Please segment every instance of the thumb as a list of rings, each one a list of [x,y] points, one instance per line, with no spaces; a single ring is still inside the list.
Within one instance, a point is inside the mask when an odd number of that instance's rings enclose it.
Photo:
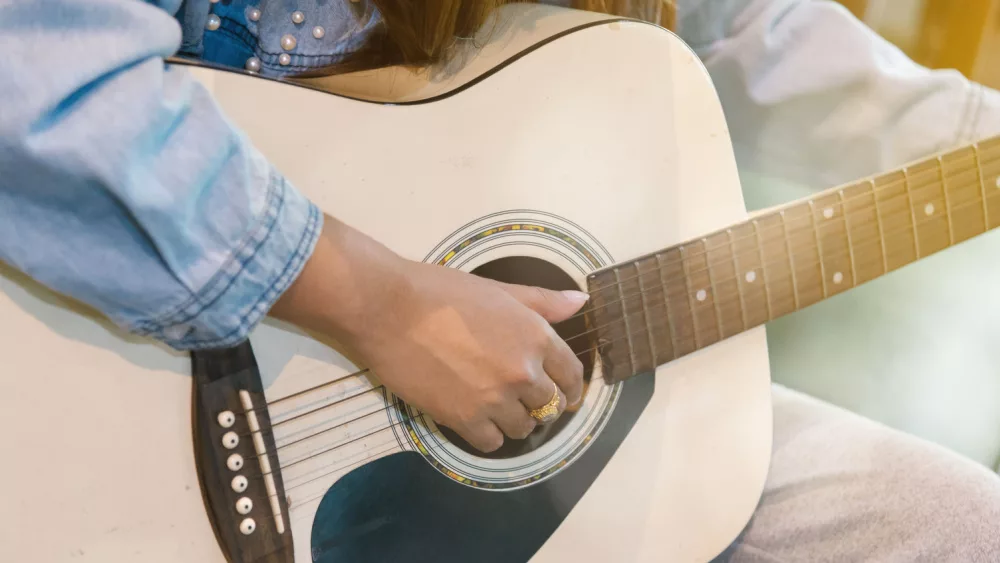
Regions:
[[[589,295],[583,292],[570,290],[564,291],[555,291],[532,286],[509,284],[502,284],[505,290],[521,303],[537,313],[550,323],[556,323],[567,319],[577,312],[589,300]]]

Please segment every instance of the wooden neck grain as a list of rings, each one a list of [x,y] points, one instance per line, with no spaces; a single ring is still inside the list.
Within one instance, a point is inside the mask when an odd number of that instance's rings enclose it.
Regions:
[[[590,329],[604,361],[605,376],[610,382],[651,371],[660,365],[847,290],[992,229],[1000,225],[1000,136],[919,162],[902,169],[817,194],[729,228],[592,274],[587,280],[592,297],[587,313]]]

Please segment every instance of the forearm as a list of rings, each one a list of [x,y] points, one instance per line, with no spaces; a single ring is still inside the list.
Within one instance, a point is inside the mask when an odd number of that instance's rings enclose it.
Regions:
[[[377,319],[380,323],[398,314],[410,292],[404,271],[407,262],[378,242],[332,217],[326,215],[322,232],[307,263],[296,280],[276,303],[271,313],[275,317],[306,329],[331,336],[346,344],[374,333],[368,326]]]
[[[312,250],[323,220],[318,212],[225,118],[206,90],[181,68],[166,67],[162,58],[176,51],[181,39],[180,27],[168,12],[134,0],[26,0],[0,5],[0,20],[6,24],[0,36],[0,143],[0,258],[53,289],[92,305],[128,330],[158,338],[178,348],[221,346],[243,339],[297,275]]]

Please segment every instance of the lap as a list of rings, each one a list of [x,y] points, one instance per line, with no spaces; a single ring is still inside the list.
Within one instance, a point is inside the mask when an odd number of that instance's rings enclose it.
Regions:
[[[774,443],[770,472],[759,506],[743,534],[717,561],[721,563],[856,561],[923,561],[972,563],[999,560],[1000,544],[1000,476],[948,450],[780,386],[773,387],[774,412]]]

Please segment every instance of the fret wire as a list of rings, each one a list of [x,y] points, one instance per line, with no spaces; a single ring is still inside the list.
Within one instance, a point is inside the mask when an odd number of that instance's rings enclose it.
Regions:
[[[712,267],[710,257],[711,256],[706,256],[706,266],[710,289],[712,293],[711,296],[716,316],[717,324],[717,330],[720,340],[724,338],[722,326],[722,318],[716,286],[712,272]],[[708,240],[703,237],[702,242],[704,248],[708,248]],[[705,254],[707,255],[708,251],[706,249]]]
[[[989,231],[988,209],[985,184],[979,156],[978,143],[972,144],[977,176],[979,182],[983,206],[984,230]]]
[[[853,245],[845,199],[843,190],[839,190],[838,195],[841,202],[843,220],[849,253],[851,270],[852,270],[852,286],[857,286],[857,275]]]
[[[773,319],[772,308],[770,302],[770,292],[766,264],[763,253],[763,245],[759,230],[758,222],[755,218],[752,222],[754,232],[757,242],[757,251],[761,266],[761,271],[764,285],[765,303],[767,316],[768,320]]]
[[[680,246],[678,250],[681,258],[681,263],[684,274],[684,279],[685,291],[688,301],[691,314],[692,324],[692,328],[694,336],[695,349],[701,348],[698,338],[699,330],[697,319],[697,315],[695,312],[694,298],[690,287],[689,280],[690,275],[687,260],[684,255],[684,246]]]
[[[658,364],[656,348],[654,342],[653,330],[650,320],[650,316],[647,303],[645,290],[642,278],[642,273],[639,269],[638,260],[634,264],[637,275],[637,279],[640,295],[640,301],[647,330],[647,334],[650,348],[650,353],[652,361],[652,366],[655,368]]]
[[[905,166],[902,170],[904,178],[904,188],[908,202],[911,217],[911,221],[914,235],[914,246],[915,256],[918,260],[920,257],[919,235],[917,229],[916,215],[913,204],[912,195],[910,191],[910,187],[908,170]]]
[[[874,180],[868,180],[872,190],[872,194],[875,210],[875,214],[879,236],[881,247],[883,267],[883,275],[889,273],[888,262],[888,255],[886,247],[885,238],[881,214],[878,204],[878,195],[875,186]]]
[[[670,311],[669,302],[668,287],[664,275],[664,269],[661,264],[661,254],[657,253],[655,257],[658,274],[662,288],[664,300],[664,307],[666,312],[668,324],[668,331],[671,341],[671,345],[673,352],[673,357],[678,357],[679,351],[675,334],[675,330],[672,315]]]
[[[874,181],[881,177],[886,175],[867,180],[873,185],[873,190],[877,192],[886,190],[891,186],[896,185],[902,181],[904,184],[904,188],[908,188],[909,174],[908,169],[904,168],[896,172],[901,172],[904,176],[904,180],[896,180],[891,182],[885,186],[879,187],[875,186]],[[755,221],[748,221],[746,224],[754,226],[754,236],[758,244],[758,254],[761,256],[763,264],[763,258],[761,252],[761,240],[759,224]],[[914,222],[915,218],[912,206],[912,197],[908,190],[906,190],[907,193],[900,195],[905,195],[910,203],[911,215],[911,225],[915,229]],[[932,170],[924,170],[918,173],[913,177],[920,176]],[[858,199],[865,196],[857,196],[844,200],[847,201],[854,199]],[[915,251],[919,249],[919,242],[915,239]],[[982,169],[981,159],[977,165],[980,172]],[[990,160],[991,163],[996,162],[999,158],[994,158]],[[877,219],[881,222],[881,214],[880,210]],[[987,195],[984,200],[984,205],[988,200],[989,196]],[[964,171],[968,171],[972,169],[971,167],[963,169]],[[769,311],[769,317],[773,316],[773,313]],[[769,310],[770,308],[770,302],[767,303]],[[894,199],[900,196],[893,196],[892,199]],[[877,196],[874,201],[877,205]],[[843,206],[840,202],[838,205]],[[981,182],[981,186],[985,184]],[[880,240],[884,242],[884,238]],[[748,236],[743,238],[749,238]],[[976,156],[978,157],[978,152]],[[915,235],[916,231],[914,231]]]
[[[736,279],[737,291],[740,304],[742,322],[744,331],[748,329],[748,323],[745,299],[744,299],[740,274],[741,270],[739,266],[738,256],[733,238],[732,229],[727,229],[727,233],[734,270],[734,274]]]
[[[944,197],[946,209],[946,220],[948,224],[949,236],[949,246],[954,245],[954,232],[953,223],[951,215],[951,211],[950,200],[947,187],[942,157],[938,155],[937,160],[940,174],[941,189]]]
[[[630,366],[630,372],[635,373],[636,369],[636,365],[634,349],[631,336],[631,330],[628,318],[628,313],[622,286],[621,287],[620,269],[615,266],[614,272],[617,290],[618,290],[624,324],[627,338]]]
[[[893,231],[889,234],[895,234],[900,233],[903,231],[901,230],[896,230],[898,231]],[[625,320],[624,318],[620,320],[612,321],[612,323],[621,322]],[[917,261],[919,259],[914,259],[907,263],[912,263]],[[614,340],[611,342],[616,342],[622,339],[623,338],[619,338]],[[578,353],[578,355],[581,353],[590,351],[596,348],[591,348],[593,349],[583,351],[583,352]],[[909,229],[905,229],[903,230],[907,230]],[[577,336],[581,336],[583,335],[579,335]],[[678,357],[680,356],[675,356]]]
[[[817,250],[821,275],[823,297],[825,298],[829,296],[828,291],[826,277],[823,251],[816,218],[815,205],[811,199],[809,202],[811,221],[817,246]]]
[[[793,299],[793,303],[795,310],[799,309],[798,287],[797,284],[793,256],[788,235],[787,224],[785,220],[785,211],[783,210],[778,213],[782,223],[783,235],[785,242],[786,251],[791,275]]]

